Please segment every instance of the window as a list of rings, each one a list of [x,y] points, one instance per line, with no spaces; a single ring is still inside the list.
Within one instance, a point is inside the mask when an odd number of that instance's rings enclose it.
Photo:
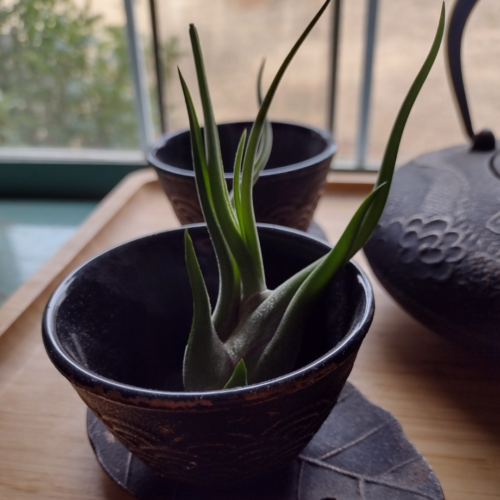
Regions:
[[[0,57],[3,65],[0,75],[0,193],[37,194],[76,196],[101,196],[124,174],[143,165],[147,143],[160,134],[160,114],[157,105],[150,9],[153,0],[0,0]],[[377,168],[397,108],[428,48],[436,27],[440,4],[434,0],[384,0],[333,0],[328,14],[320,21],[287,73],[271,111],[271,118],[306,122],[323,128],[329,125],[335,10],[340,20],[334,130],[339,149],[334,166],[338,168]],[[259,62],[266,57],[265,84],[273,73],[321,0],[166,0],[156,3],[156,15],[159,32],[166,120],[169,130],[188,125],[175,68],[179,64],[192,88],[195,83],[187,29],[189,22],[197,23],[203,43],[217,118],[221,121],[254,117],[256,112],[255,85]],[[496,97],[496,37],[495,20],[500,19],[500,4],[494,0],[481,0],[469,21],[464,44],[464,69],[473,116],[478,127],[489,125],[494,131],[500,116],[499,101]],[[413,111],[401,147],[400,162],[427,150],[464,142],[441,55]],[[364,79],[371,84],[366,116],[366,153],[359,155],[361,122],[360,111],[367,48],[373,49],[373,71]],[[367,37],[372,22],[373,44]]]

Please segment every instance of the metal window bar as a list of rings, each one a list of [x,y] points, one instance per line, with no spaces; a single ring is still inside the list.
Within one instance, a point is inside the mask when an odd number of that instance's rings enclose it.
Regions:
[[[368,141],[369,118],[371,107],[371,95],[373,75],[373,65],[375,42],[377,17],[378,9],[378,0],[369,0],[366,22],[365,37],[365,46],[364,63],[361,93],[357,144],[355,162],[355,169],[366,170],[366,160]]]
[[[329,93],[328,100],[329,104],[328,108],[329,110],[327,126],[334,136],[335,128],[336,94],[337,94],[337,76],[339,53],[340,30],[341,22],[340,24],[341,14],[342,0],[334,0],[332,8],[331,28],[330,31],[331,36],[330,43],[330,63],[329,86]]]
[[[155,72],[157,91],[158,113],[159,113],[160,123],[162,133],[167,132],[167,118],[166,114],[164,90],[163,77],[163,69],[161,57],[161,46],[159,36],[159,28],[157,18],[156,0],[150,0],[149,4],[150,12],[150,16],[152,31],[153,50],[155,67]]]
[[[142,54],[141,44],[136,25],[136,19],[134,7],[135,0],[124,0],[124,5],[126,16],[126,28],[132,77],[134,86],[136,115],[137,117],[139,138],[142,151],[146,154],[153,140],[154,135],[150,104],[146,79],[146,71]]]

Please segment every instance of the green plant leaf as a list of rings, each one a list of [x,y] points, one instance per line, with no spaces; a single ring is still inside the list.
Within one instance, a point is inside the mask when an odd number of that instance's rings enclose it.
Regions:
[[[257,100],[259,108],[259,110],[263,102],[262,81],[265,64],[266,61],[264,57],[261,63],[258,74],[257,81]]]
[[[244,237],[247,245],[259,268],[262,268],[262,259],[260,247],[255,221],[252,198],[253,176],[256,152],[264,124],[268,111],[280,82],[291,61],[307,36],[319,19],[331,0],[326,1],[304,31],[286,57],[273,80],[266,94],[250,133],[243,163],[243,171],[241,187],[241,196],[242,212],[246,220]]]
[[[253,184],[256,183],[262,171],[268,163],[272,151],[273,137],[272,124],[266,119],[264,126],[259,147],[258,155],[254,165]]]
[[[375,188],[386,182],[390,185],[393,175],[400,143],[405,126],[411,110],[418,95],[432,67],[438,53],[444,32],[445,20],[445,5],[443,1],[438,26],[433,43],[428,55],[407,94],[399,111],[391,132],[385,151]],[[360,248],[364,245],[375,228],[384,209],[388,195],[388,191],[385,195],[380,197],[371,207],[359,232],[356,243],[354,246]]]
[[[381,197],[386,195],[389,188],[388,184],[384,183],[371,192],[359,207],[336,244],[321,263],[311,274],[301,287],[294,298],[298,306],[301,298],[305,301],[300,308],[305,309],[309,303],[313,302],[328,284],[339,269],[348,262],[352,255],[356,239],[364,219],[371,206]]]
[[[232,192],[233,196],[234,204],[240,226],[241,228],[244,223],[241,210],[240,184],[241,178],[241,165],[243,156],[243,152],[245,144],[247,133],[246,128],[243,132],[238,145],[235,161],[233,172],[233,188]]]
[[[244,360],[242,358],[237,364],[229,380],[225,386],[224,385],[224,389],[228,389],[232,388],[241,387],[248,385],[247,371]]]
[[[363,203],[349,224],[338,243],[323,262],[311,274],[303,283],[290,303],[276,332],[261,356],[257,369],[262,379],[272,378],[291,369],[300,347],[300,334],[302,323],[309,305],[313,303],[337,270],[344,264],[364,245],[378,222],[388,196],[389,189],[392,178],[399,146],[405,125],[412,107],[428,75],[438,53],[444,30],[445,9],[443,4],[437,31],[430,52],[409,91],[398,114],[390,136],[377,182],[373,191]]]
[[[381,214],[387,198],[401,138],[409,113],[437,55],[443,34],[444,24],[444,3],[437,31],[431,50],[408,93],[397,117],[391,133],[378,180],[373,191],[358,209],[339,241],[326,258],[310,275],[301,286],[291,301],[275,334],[260,357],[257,369],[262,379],[272,378],[291,369],[300,347],[300,332],[303,328],[303,320],[309,307],[317,298],[339,268],[347,262],[364,244],[375,227]]]
[[[197,31],[194,24],[190,24],[189,32],[190,36],[203,112],[204,118],[204,122],[205,145],[210,183],[214,193],[213,199],[215,208],[221,221],[220,221],[225,233],[237,231],[238,229],[231,207],[227,185],[224,178],[224,172],[220,148],[220,144],[217,125],[215,121],[207,79],[204,65],[202,52]]]
[[[267,164],[272,150],[273,138],[272,126],[269,120],[265,118],[264,125],[259,142],[257,153],[257,158],[254,165],[253,172],[253,185],[257,182],[261,172]],[[262,94],[262,79],[265,63],[265,59],[264,59],[259,70],[257,82],[257,96],[259,108],[262,106],[263,99]]]
[[[298,354],[302,340],[303,322],[312,305],[330,282],[336,273],[349,259],[350,254],[363,220],[368,210],[379,197],[384,195],[388,189],[388,184],[383,184],[370,193],[355,213],[336,245],[309,274],[290,301],[273,337],[262,352],[255,369],[258,373],[260,378],[264,379],[273,378],[292,369]]]
[[[298,49],[329,3],[327,0],[286,57],[263,100],[261,91],[263,64],[260,69],[257,87],[260,109],[245,146],[245,132],[240,140],[235,161],[234,210],[224,180],[217,129],[213,115],[198,37],[195,28],[191,25],[190,32],[205,120],[205,151],[201,136],[201,132],[187,87],[182,83],[189,114],[193,140],[193,155],[198,185],[215,232],[220,231],[221,251],[227,254],[223,259],[227,267],[232,264],[235,297],[241,290],[235,326],[223,344],[216,332],[207,293],[190,238],[186,234],[186,260],[193,291],[195,313],[185,358],[185,380],[189,378],[191,369],[197,373],[185,387],[189,390],[209,390],[213,388],[232,387],[274,378],[293,368],[302,342],[305,318],[336,273],[363,245],[375,227],[387,199],[401,137],[412,106],[435,60],[443,34],[444,22],[444,3],[437,32],[429,54],[407,95],[399,112],[388,142],[378,180],[372,192],[356,212],[337,244],[328,254],[298,273],[272,292],[265,289],[262,259],[253,209],[252,190],[256,170],[263,167],[269,152],[269,136],[266,131],[268,109],[284,72]]]
[[[214,208],[226,241],[237,264],[241,279],[241,286],[243,298],[262,292],[266,288],[264,272],[261,263],[247,246],[241,233],[238,220],[233,210],[223,173],[218,132],[213,113],[201,48],[196,28],[191,24],[189,29],[204,116],[205,143],[207,160],[207,167]],[[242,205],[242,213],[245,209]]]
[[[189,117],[191,138],[192,154],[198,196],[202,210],[215,251],[219,273],[219,293],[213,316],[214,325],[219,336],[224,342],[234,327],[240,301],[240,292],[239,273],[232,258],[230,250],[225,239],[214,209],[201,132],[196,113],[189,90],[182,74],[179,69],[179,75]]]
[[[185,230],[185,258],[193,296],[193,319],[190,333],[184,356],[183,375],[184,388],[188,391],[201,391],[222,389],[233,372],[234,364],[227,350],[217,334],[212,320],[210,302],[208,294],[190,236]]]
[[[240,313],[240,321],[225,344],[233,359],[244,358],[248,372],[248,378],[250,383],[261,381],[255,368],[263,351],[275,333],[290,302],[302,284],[314,270],[326,257],[322,257],[297,273],[277,288],[262,295],[259,300],[252,304]]]

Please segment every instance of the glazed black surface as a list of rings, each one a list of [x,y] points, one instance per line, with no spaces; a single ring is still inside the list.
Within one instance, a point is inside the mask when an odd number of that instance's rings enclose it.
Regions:
[[[182,358],[191,321],[192,299],[184,263],[183,228],[135,240],[100,255],[77,270],[62,283],[47,306],[43,326],[44,341],[49,356],[56,366],[71,382],[82,398],[120,442],[156,471],[182,481],[206,482],[250,477],[289,460],[307,443],[331,410],[350,371],[360,344],[371,322],[373,311],[373,298],[366,277],[352,263],[342,270],[311,314],[296,371],[274,380],[243,388],[205,393],[181,393]],[[260,232],[269,287],[273,287],[329,250],[328,245],[303,233],[274,227],[260,227]],[[211,296],[216,296],[217,274],[214,256],[205,227],[200,225],[189,229]]]
[[[396,171],[387,204],[378,226],[365,247],[365,252],[372,268],[383,285],[399,303],[417,319],[431,329],[478,352],[496,355],[500,354],[500,179],[497,171],[498,153],[471,151],[470,146],[464,145],[424,154]]]
[[[186,500],[190,499],[223,500],[323,500],[327,499],[350,500],[357,498],[360,490],[364,492],[364,497],[373,500],[415,500],[425,498],[429,500],[442,500],[444,497],[438,480],[426,461],[406,438],[400,425],[391,414],[369,402],[351,384],[346,383],[337,404],[313,439],[295,460],[280,470],[247,483],[231,487],[221,484],[209,489],[174,483],[156,474],[130,454],[120,443],[115,440],[89,409],[87,415],[87,424],[89,439],[100,463],[113,480],[139,500]]]
[[[273,122],[273,146],[270,158],[254,188],[254,206],[257,222],[277,224],[305,231],[309,226],[318,201],[325,184],[326,178],[336,146],[329,132],[321,129],[287,122]],[[161,184],[166,193],[181,224],[189,224],[203,221],[203,217],[199,206],[192,165],[190,134],[188,129],[165,134],[152,148],[148,156],[148,161],[156,170]],[[218,125],[225,176],[229,187],[232,186],[232,173],[236,151],[242,133],[245,128],[250,131],[252,122],[233,122]]]

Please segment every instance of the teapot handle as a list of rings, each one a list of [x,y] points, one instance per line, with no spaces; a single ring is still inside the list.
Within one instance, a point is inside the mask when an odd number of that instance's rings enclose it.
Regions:
[[[478,0],[457,0],[450,19],[447,36],[447,59],[449,71],[451,78],[456,99],[458,103],[464,127],[468,135],[473,141],[472,149],[477,150],[486,151],[495,149],[495,138],[491,131],[484,130],[477,134],[474,133],[468,106],[463,79],[461,63],[461,45],[464,29],[469,16]]]

